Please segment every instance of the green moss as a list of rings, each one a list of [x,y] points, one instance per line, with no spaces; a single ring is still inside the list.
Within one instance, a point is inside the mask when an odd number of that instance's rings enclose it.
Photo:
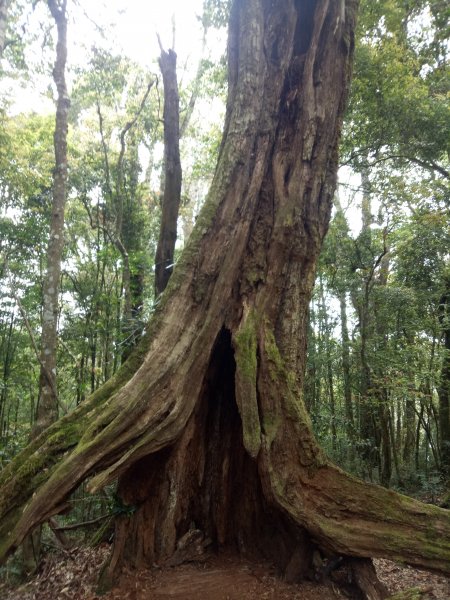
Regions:
[[[251,456],[256,457],[259,451],[261,443],[261,431],[256,387],[257,383],[257,319],[252,311],[244,319],[239,330],[234,337],[235,358],[236,366],[236,399],[241,417],[243,429],[243,436],[244,446]]]
[[[61,428],[57,431],[49,436],[47,440],[47,447],[57,447],[61,446],[61,444],[65,447],[73,445],[77,443],[79,435],[79,428],[72,425],[64,426],[66,424],[62,424]]]
[[[242,375],[249,379],[256,384],[257,364],[257,344],[256,323],[256,319],[253,313],[250,313],[247,317],[243,326],[238,331],[234,338],[235,346],[235,358],[237,366]]]
[[[30,479],[37,473],[45,466],[45,454],[37,453],[17,467],[16,474],[16,480],[26,479]]]
[[[286,490],[285,481],[273,467],[271,463],[268,469],[273,491],[274,491],[279,501],[284,504],[283,500],[285,497]]]
[[[277,413],[269,413],[266,411],[263,415],[263,421],[262,421],[264,433],[267,441],[270,444],[275,438],[279,428],[282,423],[281,416]]]
[[[285,377],[285,365],[280,353],[272,330],[266,327],[265,336],[265,350],[270,361],[271,361],[274,368],[270,370],[272,374],[272,379],[276,379],[280,376]]]
[[[299,441],[302,445],[302,464],[308,468],[309,475],[313,476],[316,471],[328,463],[326,456],[315,442],[313,437],[311,420],[302,399],[302,391],[299,387],[295,373],[287,369],[272,331],[266,323],[264,348],[268,361],[268,370],[272,385],[273,407],[272,414],[267,415],[265,410],[263,424],[266,435],[272,440],[285,419],[293,423]]]
[[[298,389],[296,374],[287,369],[276,342],[275,337],[271,329],[266,328],[265,335],[265,350],[269,361],[270,375],[273,382],[283,384],[284,394],[285,408],[288,408],[291,415],[300,421],[300,422],[309,426],[310,422],[308,414],[301,400],[301,390]]]
[[[419,600],[427,593],[416,586],[407,590],[402,591],[389,596],[389,600]]]

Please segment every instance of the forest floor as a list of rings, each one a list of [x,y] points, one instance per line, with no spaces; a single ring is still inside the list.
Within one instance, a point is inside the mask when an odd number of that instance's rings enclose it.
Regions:
[[[275,570],[265,563],[250,561],[231,556],[212,556],[203,562],[186,564],[177,567],[148,570],[127,570],[122,574],[118,586],[106,595],[98,596],[95,591],[95,586],[101,566],[108,554],[110,548],[106,545],[95,549],[82,547],[66,552],[57,552],[48,555],[39,574],[26,584],[16,587],[6,582],[0,582],[0,599],[5,600],[217,600],[333,600],[348,597],[332,583],[324,584],[305,582],[298,584],[289,584],[279,579]],[[450,579],[441,575],[399,565],[390,561],[380,559],[375,561],[378,576],[387,586],[391,594],[415,588],[418,593],[404,600],[450,600]]]

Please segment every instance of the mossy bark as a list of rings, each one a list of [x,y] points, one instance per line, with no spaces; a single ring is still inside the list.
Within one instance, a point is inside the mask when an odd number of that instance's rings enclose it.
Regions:
[[[9,490],[3,507],[20,506],[10,522],[1,552],[9,553],[32,527],[59,510],[75,486],[89,475],[92,491],[119,477],[119,494],[129,509],[117,522],[114,552],[105,573],[106,580],[124,559],[138,565],[168,561],[170,565],[209,546],[266,554],[278,562],[292,580],[313,569],[313,550],[326,555],[385,556],[445,571],[450,571],[450,520],[447,512],[361,482],[332,466],[316,442],[302,397],[308,306],[314,280],[316,262],[329,220],[336,177],[339,130],[348,88],[357,1],[303,0],[237,0],[232,7],[229,43],[229,96],[223,143],[211,192],[188,245],[169,282],[139,358],[102,395],[62,422],[73,426],[78,443],[70,448],[58,445],[53,459],[49,440],[60,430],[56,427],[40,438],[33,455],[42,450],[51,469],[18,496]],[[14,487],[15,469],[12,465],[4,484]],[[15,465],[25,465],[30,452],[26,450]]]

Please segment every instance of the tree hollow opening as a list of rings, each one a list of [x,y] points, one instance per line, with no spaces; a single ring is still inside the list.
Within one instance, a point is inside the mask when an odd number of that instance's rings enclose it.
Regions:
[[[131,467],[119,482],[119,494],[125,504],[134,506],[134,513],[119,518],[116,528],[115,553],[136,566],[150,566],[155,563],[178,564],[185,561],[196,560],[210,551],[230,551],[253,557],[263,557],[271,560],[285,573],[294,555],[304,573],[310,566],[311,543],[306,533],[285,515],[271,507],[264,496],[258,470],[258,462],[250,456],[244,448],[241,419],[235,397],[235,376],[236,366],[230,331],[222,327],[214,345],[198,403],[180,438],[175,445],[144,458]]]

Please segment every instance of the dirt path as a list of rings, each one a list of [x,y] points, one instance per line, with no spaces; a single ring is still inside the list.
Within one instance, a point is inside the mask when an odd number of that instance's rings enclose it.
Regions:
[[[105,596],[96,596],[95,585],[101,565],[109,552],[108,546],[95,549],[79,548],[66,555],[56,554],[48,558],[40,574],[25,585],[16,588],[0,582],[0,600],[222,600],[334,600],[347,597],[331,583],[327,585],[310,582],[293,585],[281,581],[272,567],[265,563],[248,561],[232,556],[210,557],[205,563],[187,564],[172,568],[134,571],[128,570],[124,572],[117,587]],[[416,587],[424,592],[421,596],[423,600],[450,600],[450,579],[443,576],[398,565],[390,561],[376,560],[375,564],[380,577],[392,593]]]
[[[149,598],[156,600],[167,600],[171,599],[182,600],[285,600],[298,599],[311,600],[315,599],[330,600],[337,598],[331,587],[310,582],[305,582],[300,585],[290,585],[280,580],[273,569],[268,565],[263,563],[243,562],[237,558],[222,557],[211,559],[203,565],[186,564],[176,568],[137,574],[133,572],[125,573],[120,583],[120,587],[107,596],[108,600],[124,599],[124,592],[130,600],[143,600]]]

